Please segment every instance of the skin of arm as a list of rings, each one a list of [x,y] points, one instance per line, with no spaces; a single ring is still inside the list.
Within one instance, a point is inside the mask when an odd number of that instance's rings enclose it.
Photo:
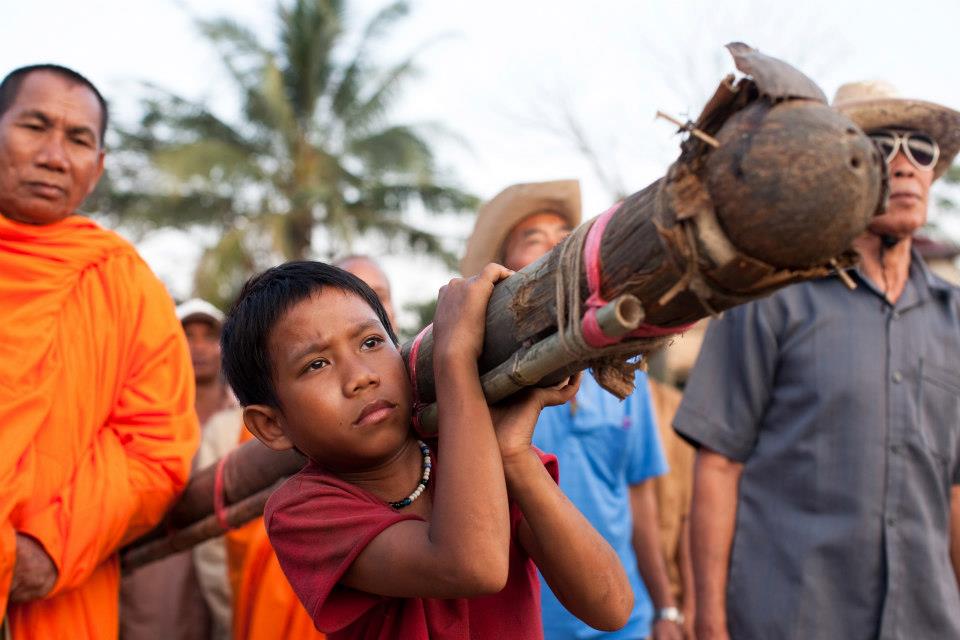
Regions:
[[[652,478],[630,486],[629,490],[633,525],[632,542],[637,559],[638,568],[643,582],[649,593],[655,609],[675,606],[660,543],[659,520],[655,489]],[[676,623],[666,620],[661,620],[654,623],[653,638],[672,638],[679,640],[682,636],[680,628]]]
[[[958,589],[960,589],[960,486],[955,485],[951,487],[951,507],[950,530],[950,555],[953,568],[958,585]]]
[[[485,308],[495,282],[512,273],[491,263],[477,276],[467,280],[455,279],[441,289],[434,324],[434,368],[438,401],[441,480],[435,487],[429,522],[406,520],[387,528],[365,547],[341,580],[346,585],[365,592],[396,597],[460,598],[500,592],[506,584],[509,567],[510,527],[507,493],[498,445],[480,383],[476,362],[482,346]]]
[[[681,527],[680,542],[677,551],[677,560],[679,569],[683,600],[681,606],[684,622],[682,627],[685,640],[694,640],[696,636],[694,630],[695,626],[696,602],[692,556],[690,522],[689,514],[683,518]]]
[[[743,465],[707,448],[701,448],[696,455],[693,502],[691,512],[691,541],[697,606],[696,623],[696,635],[699,640],[728,639],[726,612],[726,589],[731,549],[734,533],[738,500],[738,487]]]
[[[524,516],[518,530],[519,540],[561,603],[574,615],[596,629],[610,631],[622,628],[628,620],[633,604],[633,595],[625,572],[616,553],[567,498],[546,469],[531,444],[533,429],[541,409],[545,406],[565,403],[575,395],[580,382],[578,377],[568,384],[548,389],[531,390],[515,400],[494,408],[493,412],[509,494],[517,503]]]

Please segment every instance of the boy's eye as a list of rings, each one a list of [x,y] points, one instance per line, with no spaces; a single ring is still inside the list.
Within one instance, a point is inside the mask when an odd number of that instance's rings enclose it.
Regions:
[[[375,347],[384,342],[383,338],[379,336],[372,336],[365,339],[362,344],[362,348],[371,349]]]
[[[310,362],[307,366],[306,371],[312,371],[321,369],[328,364],[326,360],[321,359],[317,359]]]

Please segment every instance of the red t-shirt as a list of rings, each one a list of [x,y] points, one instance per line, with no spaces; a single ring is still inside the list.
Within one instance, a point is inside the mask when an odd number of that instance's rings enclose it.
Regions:
[[[538,640],[543,639],[538,579],[535,565],[517,540],[517,527],[523,516],[516,504],[510,503],[511,540],[509,574],[505,588],[496,594],[465,599],[399,598],[376,595],[352,589],[338,582],[368,543],[389,526],[404,520],[423,520],[419,515],[391,508],[382,500],[365,490],[339,479],[311,463],[282,485],[269,499],[264,514],[268,535],[287,578],[319,630],[327,633],[330,639],[373,640],[475,640],[495,638]],[[555,456],[538,452],[542,461],[556,481],[559,475]],[[434,462],[431,488],[437,479],[436,446],[431,445]]]

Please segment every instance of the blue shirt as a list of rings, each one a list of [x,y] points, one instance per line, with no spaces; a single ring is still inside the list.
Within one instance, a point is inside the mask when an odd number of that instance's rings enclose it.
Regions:
[[[624,566],[635,596],[634,608],[626,626],[618,632],[606,634],[593,629],[567,612],[541,578],[542,611],[545,639],[550,640],[573,638],[608,638],[637,639],[649,636],[653,606],[641,580],[632,543],[632,519],[628,487],[667,472],[667,464],[659,441],[646,374],[638,372],[635,381],[636,391],[623,402],[601,388],[590,374],[584,376],[574,403],[544,408],[536,426],[533,442],[541,450],[555,454],[559,460],[560,488],[615,550]]]

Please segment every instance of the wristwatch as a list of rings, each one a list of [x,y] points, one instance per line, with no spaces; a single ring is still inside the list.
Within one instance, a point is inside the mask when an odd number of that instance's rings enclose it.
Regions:
[[[665,620],[673,622],[679,625],[682,625],[684,621],[684,616],[676,606],[670,606],[657,609],[654,615],[653,621],[656,622],[661,620]]]

